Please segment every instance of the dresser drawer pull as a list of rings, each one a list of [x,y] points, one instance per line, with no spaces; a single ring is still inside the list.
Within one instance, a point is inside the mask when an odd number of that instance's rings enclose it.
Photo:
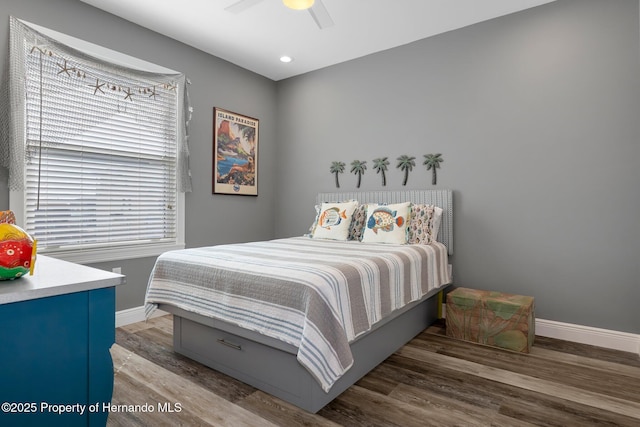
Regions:
[[[232,348],[236,350],[242,350],[241,346],[236,344],[234,344],[224,340],[225,339],[218,339],[217,342],[224,345]]]

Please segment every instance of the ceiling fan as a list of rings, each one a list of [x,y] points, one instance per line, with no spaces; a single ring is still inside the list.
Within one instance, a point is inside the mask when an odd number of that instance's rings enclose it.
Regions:
[[[334,25],[333,21],[327,10],[321,0],[316,0],[311,2],[313,5],[307,8],[311,16],[317,25],[319,29],[322,29],[330,27]],[[237,14],[263,1],[264,0],[240,0],[225,8],[226,11]]]

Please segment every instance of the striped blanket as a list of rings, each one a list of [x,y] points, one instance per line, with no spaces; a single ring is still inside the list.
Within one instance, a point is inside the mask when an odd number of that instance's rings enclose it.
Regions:
[[[368,331],[388,314],[450,282],[446,247],[440,243],[417,245],[370,244],[354,241],[336,241],[294,237],[269,241],[196,248],[167,252],[158,258],[149,280],[145,303],[147,317],[161,303],[172,305],[188,311],[219,319],[288,343],[298,349],[297,358],[326,391],[351,367],[353,361],[349,343]]]

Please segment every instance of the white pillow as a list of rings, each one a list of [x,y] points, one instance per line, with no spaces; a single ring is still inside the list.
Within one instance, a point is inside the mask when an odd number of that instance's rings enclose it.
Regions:
[[[375,243],[384,243],[405,244],[407,241],[406,231],[410,213],[410,202],[386,205],[370,204],[367,205],[367,219],[363,235],[362,242]]]
[[[313,238],[322,239],[343,240],[347,240],[349,232],[352,216],[359,202],[353,201],[338,203],[323,202],[317,216],[317,220],[312,235]]]
[[[437,240],[439,230],[442,218],[443,209],[440,208],[436,206],[434,206],[433,218],[432,229],[432,237],[433,241]]]

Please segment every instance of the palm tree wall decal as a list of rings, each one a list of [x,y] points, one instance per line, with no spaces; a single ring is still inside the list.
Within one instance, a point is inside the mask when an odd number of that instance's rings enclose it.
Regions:
[[[351,164],[352,167],[350,171],[358,176],[357,187],[358,188],[360,188],[361,180],[362,174],[363,176],[365,169],[366,171],[366,161],[354,160]]]
[[[411,171],[415,165],[415,157],[411,157],[407,155],[402,155],[397,159],[399,162],[397,166],[400,170],[404,171],[404,179],[402,185],[404,186],[407,184],[409,171]]]
[[[430,154],[424,155],[425,159],[423,165],[427,166],[427,171],[432,169],[432,185],[436,185],[437,179],[436,169],[440,167],[440,163],[443,162],[442,154],[438,153],[439,154]]]
[[[388,170],[387,166],[389,165],[388,157],[382,157],[384,158],[379,158],[372,160],[374,161],[374,165],[373,167],[376,171],[376,173],[381,173],[382,177],[382,185],[386,187],[386,171]]]
[[[330,168],[330,172],[334,174],[335,174],[335,180],[336,188],[340,188],[339,179],[339,175],[337,174],[344,173],[345,167],[345,163],[340,161],[333,161]]]

